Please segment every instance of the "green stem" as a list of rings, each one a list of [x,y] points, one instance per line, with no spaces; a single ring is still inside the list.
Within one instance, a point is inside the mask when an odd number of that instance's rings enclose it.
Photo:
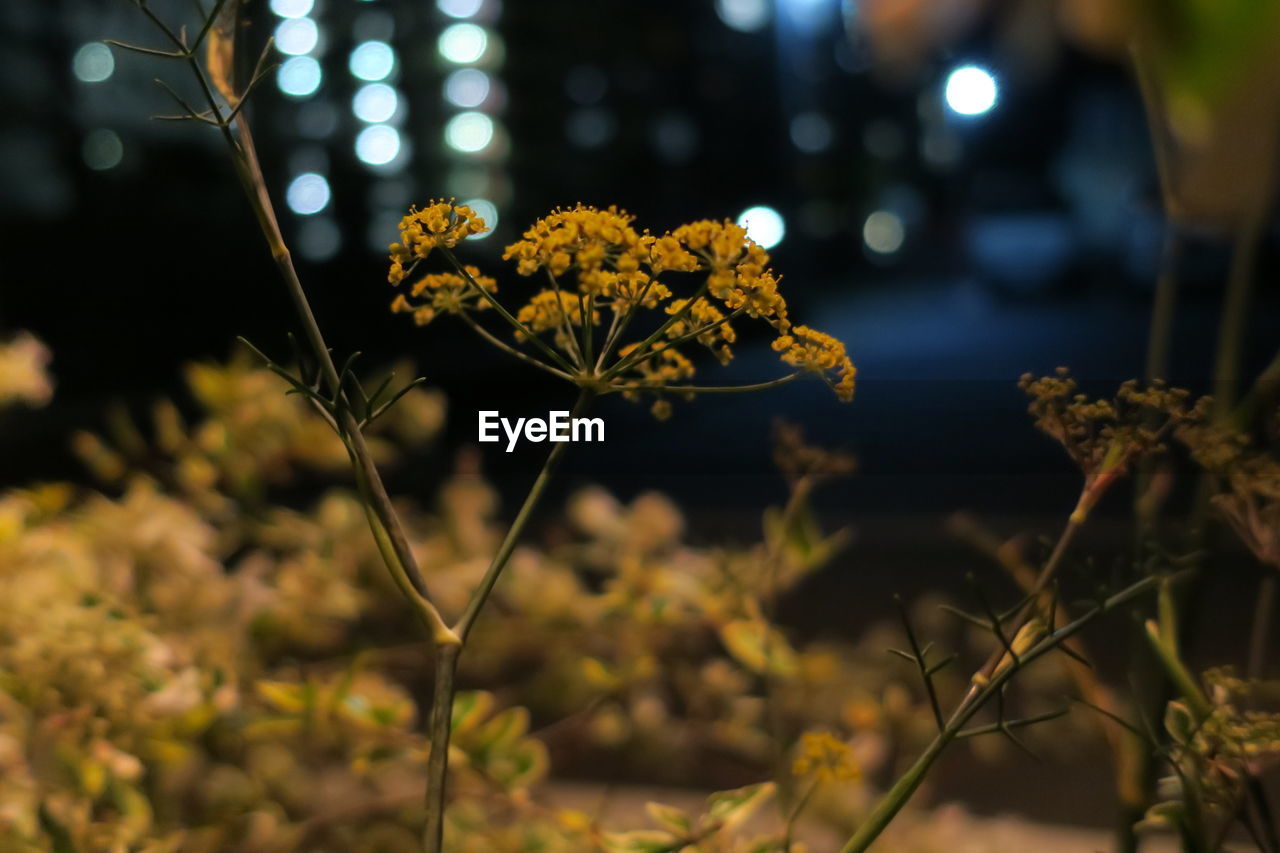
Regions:
[[[458,314],[468,326],[477,334],[496,347],[519,360],[562,379],[573,381],[573,377],[568,374],[541,361],[528,354],[514,348],[502,341],[482,326],[466,312],[462,311]]]
[[[1218,350],[1214,371],[1215,420],[1224,422],[1230,415],[1238,394],[1247,327],[1248,313],[1258,249],[1265,218],[1251,215],[1237,230],[1220,323]]]
[[[1264,675],[1277,589],[1276,576],[1265,566],[1264,573],[1259,585],[1251,631],[1247,676],[1251,679],[1261,679]]]
[[[464,643],[499,577],[504,569],[537,505],[569,446],[569,442],[559,442],[552,449],[484,576],[472,594],[461,616],[453,627],[453,633]],[[585,388],[580,394],[570,416],[571,421],[583,413],[595,394]]]
[[[671,386],[637,385],[610,385],[601,393],[608,393],[634,391],[672,393],[717,394],[727,394],[758,391],[788,384],[803,375],[803,371],[799,371],[774,380],[753,384],[733,386],[683,386],[675,385]]]
[[[1155,293],[1149,331],[1145,368],[1146,380],[1167,379],[1170,349],[1173,337],[1173,328],[1176,315],[1178,283],[1178,266],[1182,251],[1181,237],[1176,225],[1169,222],[1162,249],[1161,264]]]
[[[662,337],[668,329],[685,318],[693,308],[694,304],[700,300],[708,288],[708,284],[704,282],[697,292],[686,303],[683,307],[657,328],[654,332],[641,342],[631,354],[621,359],[601,375],[602,380],[611,379],[632,366],[639,361],[651,345]]]
[[[855,833],[841,849],[841,853],[863,853],[883,832],[923,782],[930,768],[954,737],[955,731],[948,729],[936,737],[928,747],[880,800]]]
[[[1100,603],[1074,621],[1051,633],[1018,657],[1018,662],[996,673],[988,682],[962,701],[942,732],[938,734],[916,761],[879,801],[868,817],[841,849],[841,853],[864,853],[875,841],[921,785],[930,768],[949,744],[957,737],[974,715],[1005,688],[1008,682],[1031,663],[1061,645],[1102,615],[1128,603],[1151,590],[1161,579],[1149,576],[1133,584]]]
[[[444,644],[435,646],[435,671],[430,728],[430,752],[428,757],[426,799],[427,815],[423,832],[423,846],[426,853],[441,853],[443,846],[443,831],[446,803],[449,747],[455,690],[454,681],[461,646]]]
[[[441,246],[439,250],[448,259],[458,274],[462,276],[477,293],[482,298],[507,322],[526,339],[538,347],[564,370],[571,374],[577,372],[578,368],[566,360],[552,347],[535,334],[514,316],[494,297],[476,282],[474,278],[464,267],[450,249]]]
[[[617,300],[615,299],[611,308],[614,314],[614,321],[608,334],[595,368],[598,373],[641,307],[657,278],[650,278],[636,300],[628,308],[620,323],[618,322],[617,305]]]
[[[556,306],[560,319],[561,330],[567,340],[571,342],[572,351],[568,354],[576,360],[579,367],[585,369],[587,363],[573,333],[571,321],[564,307],[562,292],[558,280],[549,268],[545,268],[547,276],[551,283],[556,297]],[[580,313],[584,327],[586,323],[585,316]]]

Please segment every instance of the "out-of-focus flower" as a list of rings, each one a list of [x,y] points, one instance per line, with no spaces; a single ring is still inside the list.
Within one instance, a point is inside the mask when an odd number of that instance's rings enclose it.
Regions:
[[[53,394],[53,382],[47,369],[52,357],[50,350],[29,332],[21,332],[8,342],[0,345],[0,408],[17,403],[23,403],[35,407],[47,405]]]

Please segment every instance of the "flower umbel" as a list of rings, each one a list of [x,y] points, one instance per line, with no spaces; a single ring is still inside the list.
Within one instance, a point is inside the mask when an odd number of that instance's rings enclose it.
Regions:
[[[602,209],[584,205],[558,209],[538,220],[504,251],[504,259],[515,261],[518,274],[545,281],[520,308],[509,311],[495,299],[496,284],[473,267],[463,267],[450,251],[464,237],[484,228],[472,211],[449,202],[435,202],[422,210],[413,210],[402,224],[402,242],[392,246],[390,280],[399,284],[418,261],[438,249],[454,266],[454,273],[426,276],[393,302],[393,311],[412,314],[421,325],[443,312],[458,314],[492,344],[593,394],[622,393],[629,399],[652,395],[656,416],[670,414],[669,396],[689,398],[699,393],[749,391],[788,382],[808,372],[823,376],[843,401],[852,398],[855,370],[841,341],[803,325],[793,327],[767,252],[748,238],[745,229],[729,221],[697,221],[660,236],[636,229],[633,216],[616,207]],[[698,371],[685,344],[708,348],[722,365],[730,363],[739,333],[733,322],[743,318],[763,321],[778,336],[773,345],[784,363],[799,369],[787,376],[754,385],[710,387],[689,384]],[[481,327],[468,313],[488,305],[512,327],[514,345]],[[633,329],[646,326],[643,335],[632,337]]]
[[[403,292],[397,295],[391,304],[391,311],[398,313],[411,313],[417,325],[426,325],[439,313],[456,314],[471,308],[482,310],[489,307],[465,277],[452,273],[427,274],[412,285],[407,295]],[[473,266],[466,266],[465,271],[484,292],[495,293],[498,287],[493,279],[481,275],[479,269]]]
[[[411,208],[409,214],[402,219],[399,227],[400,241],[389,246],[391,265],[388,278],[392,284],[400,284],[418,261],[426,258],[436,247],[451,248],[467,237],[488,231],[486,224],[470,207],[455,204],[450,200],[431,201],[424,209]]]
[[[854,759],[849,744],[840,740],[828,732],[808,732],[801,736],[797,757],[792,764],[792,775],[799,777],[810,777],[819,782],[829,782],[855,780],[861,777],[861,771]]]
[[[790,334],[780,336],[773,344],[773,348],[782,353],[782,360],[787,363],[821,375],[830,383],[841,401],[849,401],[854,393],[856,370],[846,353],[844,344],[833,337],[805,326],[795,326]]]
[[[1132,379],[1123,383],[1114,399],[1093,400],[1078,391],[1078,384],[1065,368],[1058,368],[1054,375],[1037,378],[1027,373],[1020,378],[1019,386],[1031,399],[1029,411],[1039,429],[1060,443],[1084,474],[1085,484],[1073,520],[1081,522],[1113,482],[1124,476],[1138,458],[1164,451],[1164,438],[1174,428],[1194,415],[1188,406],[1189,393],[1185,390],[1167,387],[1158,381],[1144,388]]]
[[[1228,424],[1210,423],[1208,413],[1212,406],[1212,398],[1202,398],[1196,408],[1199,419],[1186,424],[1177,431],[1177,438],[1188,447],[1192,457],[1200,466],[1217,475],[1223,488],[1213,499],[1213,503],[1259,561],[1280,570],[1280,457]]]

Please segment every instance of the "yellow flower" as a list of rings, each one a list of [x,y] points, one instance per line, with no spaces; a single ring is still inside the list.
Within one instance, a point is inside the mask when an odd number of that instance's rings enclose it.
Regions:
[[[391,265],[388,279],[393,284],[399,284],[407,274],[405,267],[426,258],[435,247],[453,248],[464,238],[488,231],[485,222],[470,207],[454,204],[452,200],[433,201],[424,209],[410,208],[410,213],[400,221],[400,241],[389,246]]]
[[[578,275],[578,289],[583,293],[607,297],[613,296],[619,284],[644,285],[649,277],[639,271],[640,262],[648,257],[646,241],[631,225],[635,218],[613,206],[603,210],[580,204],[570,209],[558,209],[538,220],[524,234],[521,240],[507,247],[503,255],[504,259],[517,261],[517,271],[523,275],[531,275],[544,268],[554,276],[561,276],[575,268]]]
[[[562,350],[570,351],[574,345],[566,332],[565,321],[572,327],[581,327],[583,322],[583,306],[578,297],[569,293],[547,289],[539,292],[517,312],[516,319],[535,335],[547,331],[553,331],[556,343]],[[599,312],[593,310],[589,321],[594,325],[599,324]],[[515,331],[516,340],[523,340],[525,336],[519,331]]]
[[[19,402],[34,406],[42,406],[48,403],[53,393],[53,385],[46,368],[52,356],[46,346],[28,332],[20,332],[10,343],[0,344],[0,407]]]
[[[860,778],[861,772],[853,757],[849,745],[827,732],[809,732],[802,735],[799,747],[799,753],[792,766],[792,774],[798,777],[811,776],[818,782],[827,782],[853,780]]]
[[[781,358],[784,362],[823,375],[832,386],[840,400],[847,401],[852,398],[855,386],[856,369],[847,355],[844,344],[833,337],[805,326],[795,326],[790,332],[779,337],[773,344],[774,349],[782,353]]]
[[[745,229],[729,220],[721,222],[704,220],[680,226],[668,236],[701,260],[699,267],[708,271],[708,293],[732,309],[744,308],[750,317],[765,319],[781,332],[786,332],[790,325],[785,301],[778,291],[776,278],[768,268],[769,256],[762,247],[747,238]]]
[[[412,285],[408,297],[403,293],[398,294],[391,304],[392,313],[411,313],[417,325],[426,325],[439,313],[455,314],[472,308],[481,310],[490,306],[463,276],[452,273],[428,274]],[[491,294],[497,291],[496,280],[481,275],[479,269],[473,266],[465,266],[465,271],[478,286]],[[412,301],[421,299],[426,301]]]
[[[667,337],[672,340],[701,329],[707,329],[696,337],[697,342],[712,350],[722,364],[728,364],[732,357],[732,352],[729,345],[736,340],[736,333],[730,324],[724,320],[726,315],[705,301],[697,300],[684,317],[673,324],[667,331]],[[678,315],[690,302],[686,299],[678,299],[667,306],[666,311],[669,315]]]

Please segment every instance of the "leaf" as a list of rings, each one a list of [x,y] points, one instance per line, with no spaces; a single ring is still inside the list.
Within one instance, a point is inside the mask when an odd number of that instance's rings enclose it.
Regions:
[[[684,844],[681,840],[672,837],[669,833],[657,830],[638,830],[618,833],[606,833],[601,839],[601,846],[610,853],[664,853],[677,850]]]
[[[1164,725],[1167,732],[1176,743],[1185,745],[1192,739],[1196,726],[1191,714],[1185,703],[1178,701],[1169,701],[1164,717]]]
[[[708,811],[707,816],[713,823],[713,827],[716,831],[733,828],[747,820],[756,809],[774,795],[777,786],[771,782],[767,782],[736,789],[712,794],[708,799]]]
[[[529,711],[522,707],[513,707],[504,710],[482,725],[476,733],[473,743],[476,749],[483,751],[495,750],[511,745],[527,733],[529,725]]]
[[[490,757],[485,769],[488,775],[497,781],[508,791],[528,788],[540,781],[546,774],[550,764],[546,746],[541,742],[531,738],[525,738]]]
[[[287,714],[301,714],[306,711],[311,701],[311,691],[307,685],[280,681],[264,681],[255,683],[255,690],[259,697],[274,709]]]
[[[238,103],[234,79],[235,29],[238,0],[232,0],[222,5],[211,24],[206,37],[206,65],[210,78],[227,103],[234,108]]]
[[[452,730],[455,737],[465,735],[477,728],[480,724],[492,711],[494,704],[493,694],[483,691],[458,692],[453,705],[452,714]]]
[[[797,670],[797,662],[794,650],[781,632],[761,620],[737,620],[728,623],[720,628],[721,638],[727,650],[741,664],[756,673],[787,676],[794,675]]]
[[[651,801],[646,803],[645,808],[652,820],[665,830],[670,832],[680,838],[687,840],[691,835],[693,826],[692,821],[688,814],[679,808]]]
[[[1185,808],[1182,803],[1174,801],[1155,804],[1149,808],[1140,822],[1136,824],[1135,829],[1158,829],[1165,830],[1179,826],[1185,817]]]

